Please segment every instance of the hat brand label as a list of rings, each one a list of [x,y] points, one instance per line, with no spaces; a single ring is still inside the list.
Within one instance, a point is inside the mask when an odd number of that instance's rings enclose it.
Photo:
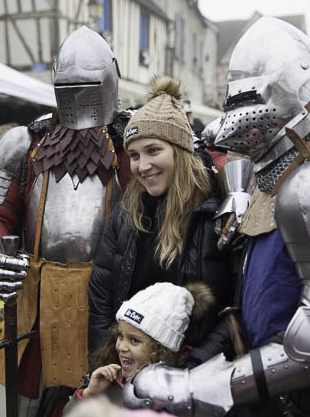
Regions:
[[[144,317],[144,316],[131,309],[129,309],[125,312],[125,316],[136,322],[140,324]]]
[[[133,135],[138,134],[138,127],[133,127],[129,129],[126,133],[126,138],[128,138]]]

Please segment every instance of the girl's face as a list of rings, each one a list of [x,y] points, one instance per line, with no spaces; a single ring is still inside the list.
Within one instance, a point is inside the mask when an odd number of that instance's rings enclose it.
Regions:
[[[126,378],[133,376],[141,367],[149,363],[152,347],[152,341],[150,337],[138,329],[126,322],[120,320],[118,326],[118,335],[116,344],[116,348],[122,369],[122,375]]]
[[[131,142],[128,147],[128,153],[130,157],[130,165],[132,173],[151,196],[158,197],[166,193],[172,182],[175,168],[173,147],[168,142],[154,138],[146,138],[142,139],[138,139]]]

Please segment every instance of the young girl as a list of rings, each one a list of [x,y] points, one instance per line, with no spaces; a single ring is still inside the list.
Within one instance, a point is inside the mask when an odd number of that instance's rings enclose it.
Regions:
[[[189,328],[187,343],[194,347],[189,356],[191,364],[199,364],[223,350],[223,341],[226,341],[225,325],[219,322],[218,312],[228,305],[228,297],[230,293],[229,274],[227,270],[225,256],[217,250],[217,237],[214,232],[213,217],[220,203],[213,191],[210,179],[210,171],[203,164],[202,160],[195,155],[193,145],[193,133],[180,103],[182,96],[180,85],[177,81],[167,77],[154,79],[150,86],[150,101],[132,116],[125,130],[124,139],[124,146],[130,158],[132,179],[125,192],[122,207],[112,213],[101,239],[89,285],[89,350],[91,354],[106,337],[120,305],[139,291],[157,282],[170,282],[180,286],[193,281],[201,281],[210,287],[216,298],[212,313],[207,321],[202,318]]]
[[[80,388],[74,396],[75,400],[67,406],[66,411],[78,400],[88,399],[104,392],[112,402],[118,404],[122,404],[122,387],[124,383],[145,365],[161,361],[170,366],[179,367],[184,363],[185,353],[182,345],[191,317],[196,320],[211,309],[214,303],[214,298],[209,288],[201,283],[188,284],[187,288],[174,285],[170,283],[158,283],[139,292],[128,301],[124,302],[116,314],[118,325],[103,346],[98,351],[95,359],[92,364],[93,369],[89,384]]]

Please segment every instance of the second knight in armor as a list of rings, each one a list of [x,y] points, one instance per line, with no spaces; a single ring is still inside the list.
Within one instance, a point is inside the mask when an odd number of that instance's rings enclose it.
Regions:
[[[164,408],[173,413],[192,416],[223,416],[235,406],[236,416],[309,416],[310,356],[309,332],[310,328],[309,287],[310,277],[310,204],[309,179],[310,171],[308,142],[310,129],[309,118],[310,83],[310,40],[306,35],[290,25],[277,19],[265,17],[259,20],[245,33],[236,46],[230,61],[227,93],[224,104],[225,116],[221,123],[214,144],[250,157],[254,164],[254,171],[257,184],[239,230],[247,236],[247,242],[243,272],[243,280],[239,284],[239,302],[242,309],[242,326],[251,352],[228,363],[223,356],[218,356],[189,372],[166,368],[162,365],[154,365],[141,371],[127,387],[125,403],[131,407],[149,407],[159,410]],[[174,381],[178,381],[178,391],[174,390]]]
[[[40,374],[42,369],[44,387],[63,386],[75,387],[80,383],[82,375],[87,372],[87,330],[88,312],[87,285],[92,267],[92,260],[96,251],[103,228],[111,207],[118,200],[127,181],[129,170],[128,158],[123,149],[123,130],[128,121],[128,115],[120,113],[117,106],[118,82],[120,75],[116,59],[107,43],[100,35],[83,26],[69,36],[61,46],[53,68],[53,74],[57,106],[52,118],[46,117],[33,122],[30,126],[16,127],[7,132],[0,141],[0,235],[12,234],[19,223],[22,229],[23,248],[30,256],[31,267],[18,298],[18,333],[22,334],[35,327],[39,336],[29,342],[23,341],[19,346],[20,367],[19,371],[20,393],[26,398],[38,398]],[[0,368],[2,374],[4,369],[3,363]]]

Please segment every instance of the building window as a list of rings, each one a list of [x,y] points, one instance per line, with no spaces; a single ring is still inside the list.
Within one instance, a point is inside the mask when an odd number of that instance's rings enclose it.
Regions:
[[[203,76],[204,70],[204,64],[203,59],[205,54],[204,51],[204,44],[202,40],[199,40],[199,51],[198,60],[199,64],[198,71],[200,76]]]
[[[197,71],[198,57],[197,39],[197,35],[194,31],[194,33],[192,33],[192,67],[194,71]]]
[[[185,20],[181,15],[177,15],[176,17],[175,26],[175,55],[176,59],[177,59],[183,63],[185,63],[186,59],[185,55],[186,45],[186,32],[185,34],[186,28]]]
[[[166,51],[165,58],[165,74],[171,77],[173,77],[173,66],[174,52],[174,48],[173,48],[166,46],[165,51]]]
[[[105,37],[111,37],[112,31],[112,0],[100,0],[104,7],[103,9],[103,13],[99,20],[99,32]]]
[[[141,11],[140,20],[140,45],[139,64],[146,67],[150,66],[149,65],[149,15],[143,11]]]

